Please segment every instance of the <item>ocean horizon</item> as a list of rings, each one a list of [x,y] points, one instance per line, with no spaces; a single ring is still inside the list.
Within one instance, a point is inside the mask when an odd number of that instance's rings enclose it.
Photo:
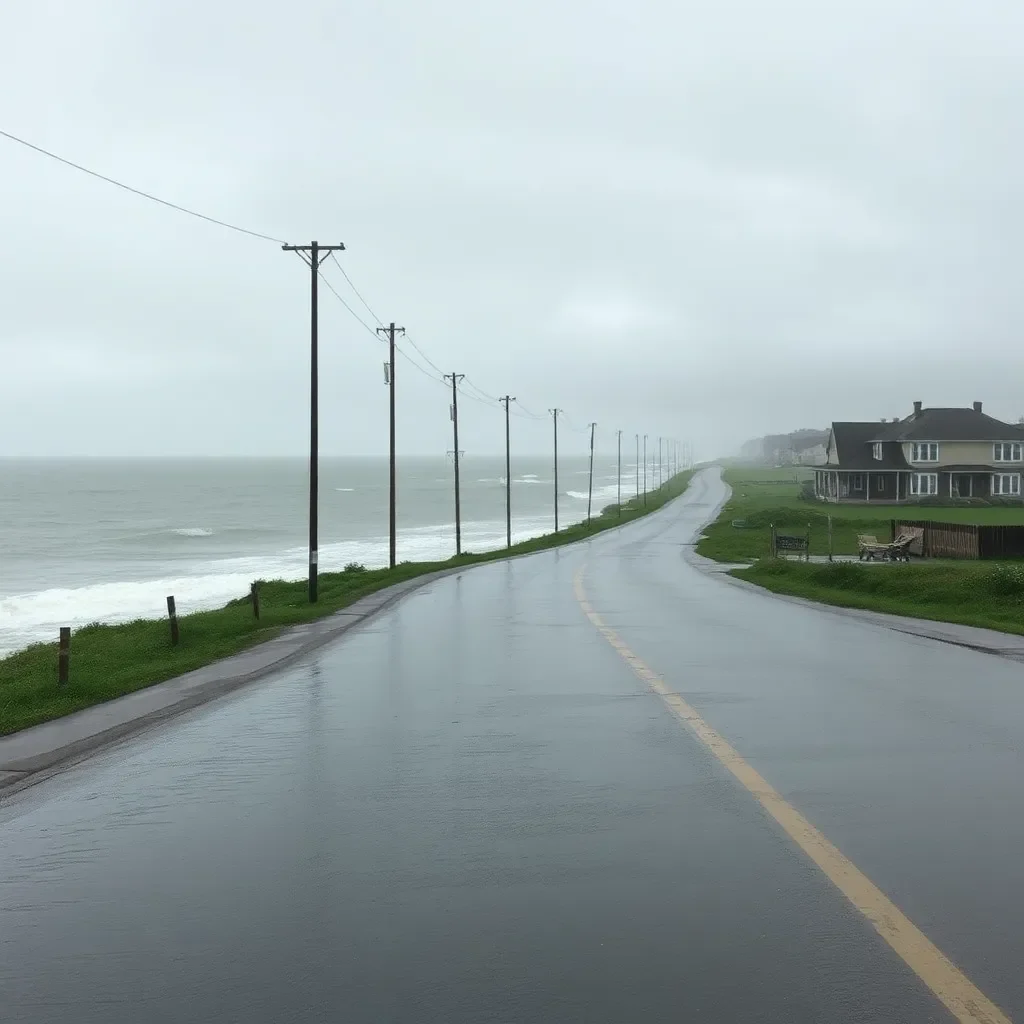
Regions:
[[[304,578],[308,559],[308,460],[302,456],[10,457],[0,458],[0,657],[34,643],[55,640],[60,627],[162,616],[167,595],[174,594],[180,614],[217,607],[246,593],[253,579]],[[388,564],[388,460],[378,456],[322,456],[319,463],[319,556],[321,572],[339,571],[352,561],[374,568]],[[404,455],[397,460],[398,561],[440,560],[455,554],[454,475],[450,457]],[[466,455],[460,462],[463,551],[477,552],[505,546],[505,456]],[[553,468],[550,456],[518,456],[512,461],[512,529],[514,542],[553,531]],[[563,527],[586,518],[588,457],[573,455],[559,458],[559,522]],[[615,456],[595,455],[593,513],[616,501],[620,487]],[[636,463],[623,459],[621,487],[623,501],[635,494]],[[648,488],[656,484],[653,462],[648,467]]]

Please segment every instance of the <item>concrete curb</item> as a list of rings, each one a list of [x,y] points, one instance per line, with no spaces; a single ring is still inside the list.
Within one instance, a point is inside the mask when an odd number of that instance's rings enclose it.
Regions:
[[[435,571],[379,590],[324,618],[290,627],[275,638],[185,674],[0,738],[0,801],[62,771],[99,751],[292,665],[370,619],[409,594],[443,578],[474,569],[586,544],[659,514],[686,493],[681,494],[642,516],[563,545]]]
[[[781,594],[730,575],[730,570],[747,566],[734,563],[721,563],[696,553],[696,540],[684,550],[683,558],[695,569],[731,585],[762,596],[848,619],[852,619],[935,642],[969,649],[977,652],[1024,663],[1024,636],[936,620],[918,619],[865,609],[847,608],[793,595]],[[716,520],[731,495],[731,490],[726,484],[726,495],[709,518],[700,526],[702,530]]]

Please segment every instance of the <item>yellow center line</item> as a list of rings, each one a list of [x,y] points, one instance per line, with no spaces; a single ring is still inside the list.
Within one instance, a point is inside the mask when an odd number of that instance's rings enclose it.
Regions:
[[[574,576],[574,594],[589,620],[637,674],[755,798],[849,901],[869,920],[879,934],[958,1020],[967,1024],[1010,1024],[1010,1020],[892,901],[796,809],[785,800],[701,715],[641,660],[603,620],[590,603],[584,587],[585,565]]]

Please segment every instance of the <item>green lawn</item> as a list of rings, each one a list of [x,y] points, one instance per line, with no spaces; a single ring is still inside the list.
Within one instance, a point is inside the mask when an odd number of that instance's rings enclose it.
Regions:
[[[976,562],[945,562],[930,564],[865,565],[847,562],[809,564],[779,559],[765,559],[748,568],[733,571],[734,575],[776,592],[798,596],[829,604],[982,627],[1010,633],[1024,634],[1024,566],[1020,563]]]
[[[1024,509],[1003,506],[829,505],[800,499],[801,483],[812,475],[808,470],[763,470],[732,467],[723,474],[733,493],[717,522],[708,527],[696,550],[718,561],[754,563],[747,568],[734,570],[732,574],[775,592],[804,597],[824,603],[956,623],[1024,634],[1024,564],[1018,562],[930,561],[914,564],[805,563],[768,557],[771,523],[781,532],[802,533],[810,527],[811,554],[824,555],[828,550],[828,518],[831,514],[834,554],[857,554],[857,534],[873,534],[888,541],[891,519],[932,520],[986,524],[1024,524]]]
[[[834,554],[857,554],[857,534],[873,534],[881,540],[890,540],[890,522],[894,519],[933,520],[985,524],[1024,525],[1024,509],[1010,506],[865,505],[831,504],[803,500],[800,496],[801,483],[813,477],[808,469],[763,469],[732,467],[722,474],[734,492],[718,521],[706,530],[707,538],[698,544],[699,553],[720,561],[742,562],[764,557],[769,553],[770,527],[774,523],[779,532],[801,534],[810,528],[812,554],[828,554],[828,517],[832,517],[833,549]],[[738,519],[744,526],[732,526]]]
[[[140,620],[126,624],[86,626],[74,632],[71,647],[70,684],[60,690],[57,685],[57,644],[39,644],[0,660],[0,736],[115,698],[202,666],[274,637],[288,626],[326,616],[381,588],[437,570],[505,558],[509,552],[504,549],[440,562],[399,564],[394,570],[366,570],[359,567],[319,577],[319,603],[308,604],[306,582],[269,581],[260,585],[261,620],[255,620],[248,596],[221,609],[180,616],[180,644],[172,648],[167,620]],[[684,491],[693,472],[683,472],[648,494],[646,507],[632,500],[621,507],[609,505],[588,525],[581,524],[513,546],[511,554],[525,554],[580,540],[650,513]]]

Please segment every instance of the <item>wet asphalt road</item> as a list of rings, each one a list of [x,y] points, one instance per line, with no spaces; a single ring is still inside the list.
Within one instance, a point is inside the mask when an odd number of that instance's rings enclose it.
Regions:
[[[609,625],[885,893],[1012,1018],[1024,1019],[1024,767],[1024,670],[1017,664],[778,601],[703,575],[683,560],[684,547],[723,493],[715,472],[705,472],[683,500],[647,520],[584,545],[476,569],[433,583],[300,666],[100,755],[0,806],[0,1020],[23,1022],[582,1022],[680,1021],[909,1022],[950,1020],[949,1013],[779,827],[643,684],[582,613],[573,591],[573,574],[585,561],[588,598]]]

